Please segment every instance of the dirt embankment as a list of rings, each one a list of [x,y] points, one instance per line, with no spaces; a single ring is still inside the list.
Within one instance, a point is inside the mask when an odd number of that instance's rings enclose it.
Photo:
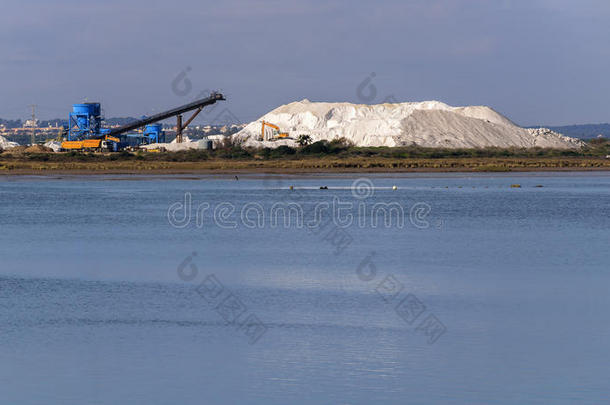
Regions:
[[[231,172],[327,172],[338,171],[365,172],[394,171],[400,172],[417,171],[443,172],[462,171],[496,172],[509,171],[580,170],[610,170],[610,159],[581,157],[568,157],[564,158],[483,158],[403,159],[381,158],[313,158],[289,160],[254,160],[216,159],[194,162],[178,162],[133,160],[106,162],[81,162],[77,161],[57,162],[18,160],[0,160],[0,174],[44,174],[67,173],[91,174],[110,173],[193,173],[212,172],[216,173]]]

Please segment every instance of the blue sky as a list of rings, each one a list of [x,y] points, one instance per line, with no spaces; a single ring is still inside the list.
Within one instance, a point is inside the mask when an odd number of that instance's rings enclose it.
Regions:
[[[156,112],[187,102],[206,89],[219,89],[229,97],[225,105],[239,121],[249,122],[278,105],[305,98],[315,101],[383,102],[386,98],[401,101],[439,100],[452,105],[489,105],[521,125],[540,124],[555,125],[610,121],[610,3],[606,0],[522,0],[380,0],[373,2],[333,0],[320,1],[262,0],[87,1],[61,0],[50,1],[2,0],[0,18],[0,118],[26,118],[29,104],[35,103],[42,118],[65,117],[73,104],[85,100],[102,102],[106,116],[137,116]],[[214,119],[219,109],[202,117],[203,122]],[[373,74],[372,81],[360,85]]]

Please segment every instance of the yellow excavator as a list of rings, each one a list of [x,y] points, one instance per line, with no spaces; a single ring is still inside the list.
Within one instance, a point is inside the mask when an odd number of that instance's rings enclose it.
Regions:
[[[277,125],[264,121],[262,121],[261,133],[261,137],[260,140],[263,141],[268,140],[285,139],[289,137],[289,133],[282,133]],[[268,127],[274,129],[272,137],[267,137],[266,134],[266,130],[265,132],[266,127]]]

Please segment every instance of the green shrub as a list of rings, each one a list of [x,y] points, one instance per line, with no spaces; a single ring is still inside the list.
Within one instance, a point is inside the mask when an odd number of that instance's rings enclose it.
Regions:
[[[329,148],[328,141],[324,140],[321,140],[305,146],[299,151],[303,154],[309,155],[310,154],[325,154],[329,153]]]
[[[312,139],[310,135],[302,134],[304,135],[299,135],[296,142],[297,142],[298,145],[302,147],[308,145],[312,143]]]
[[[277,148],[273,150],[272,155],[280,156],[287,155],[293,155],[297,152],[296,151],[295,149],[286,145],[282,145]]]

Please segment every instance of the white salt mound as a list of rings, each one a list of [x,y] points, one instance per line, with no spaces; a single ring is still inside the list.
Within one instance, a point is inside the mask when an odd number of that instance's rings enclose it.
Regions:
[[[49,148],[53,150],[53,152],[59,152],[61,149],[61,142],[53,140],[45,142],[44,145],[44,146]]]
[[[2,149],[4,150],[13,148],[20,145],[16,142],[8,141],[5,137],[1,136],[0,137],[0,149]]]
[[[182,142],[180,143],[187,143],[191,142],[191,140],[187,135],[183,135],[182,138]],[[176,144],[178,143],[178,139],[176,138],[174,138],[171,142],[172,144]]]
[[[141,148],[146,149],[159,149],[163,148],[168,151],[180,151],[192,149],[206,149],[207,145],[207,140],[204,139],[200,140],[192,141],[188,136],[183,136],[183,142],[178,144],[176,139],[169,143],[155,143],[147,145],[140,146]]]
[[[403,146],[416,145],[424,147],[461,148],[504,147],[540,147],[567,149],[583,147],[582,141],[564,136],[548,129],[529,129],[521,128],[491,108],[484,106],[452,107],[439,101],[412,102],[389,104],[368,105],[345,103],[310,102],[306,99],[281,106],[248,125],[234,136],[246,146],[265,147],[277,147],[281,145],[294,146],[299,135],[310,135],[313,141],[328,140],[344,137],[358,146]],[[273,141],[259,141],[263,120],[277,125],[292,138]]]

